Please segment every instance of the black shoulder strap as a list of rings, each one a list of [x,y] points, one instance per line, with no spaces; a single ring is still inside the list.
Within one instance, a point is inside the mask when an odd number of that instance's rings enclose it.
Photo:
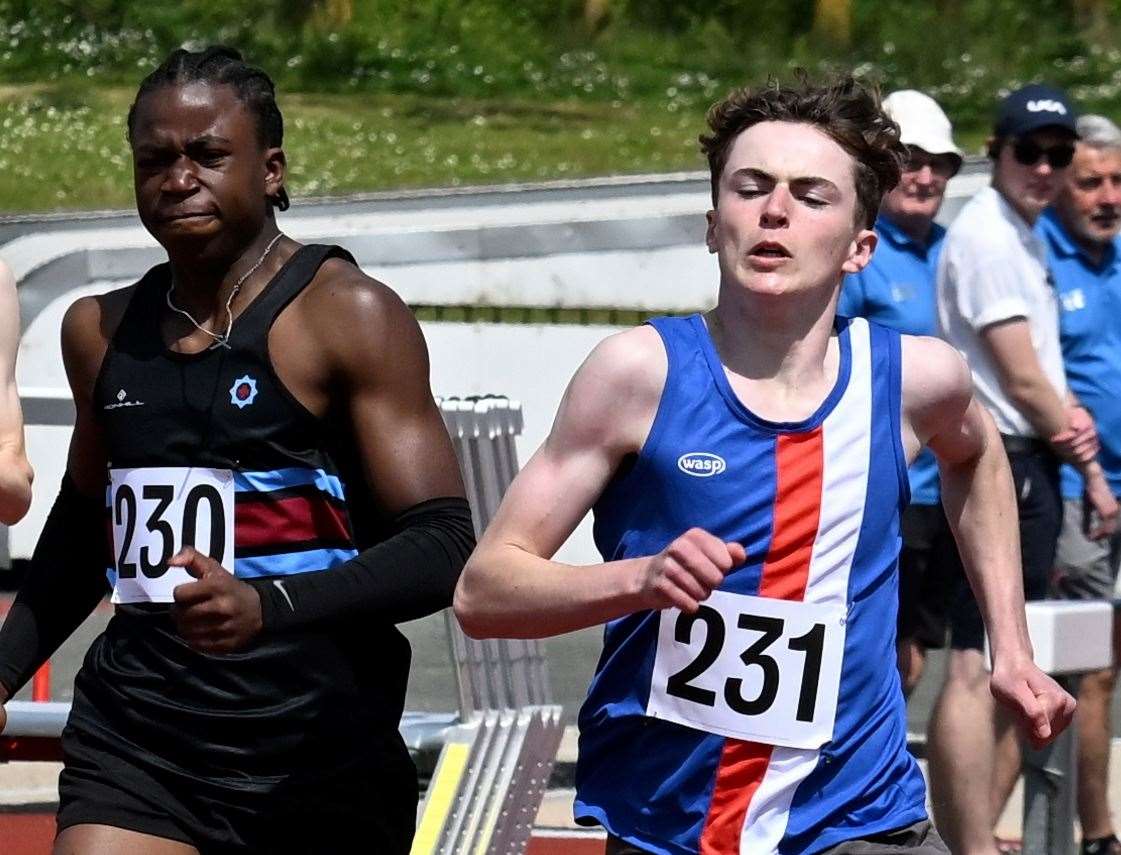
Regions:
[[[134,292],[111,339],[110,350],[124,350],[141,353],[157,352],[165,348],[157,321],[160,316],[159,307],[163,305],[170,282],[170,266],[166,262],[149,269],[137,284]]]
[[[138,281],[119,322],[110,339],[94,382],[94,397],[100,400],[107,376],[117,368],[116,364],[123,354],[132,359],[151,359],[164,349],[158,322],[157,300],[164,300],[170,279],[170,268],[166,262],[152,268]]]
[[[279,314],[312,280],[324,262],[330,258],[340,258],[358,266],[355,260],[347,250],[335,245],[311,244],[300,247],[288,261],[277,276],[234,323],[233,337],[249,341],[267,332]]]

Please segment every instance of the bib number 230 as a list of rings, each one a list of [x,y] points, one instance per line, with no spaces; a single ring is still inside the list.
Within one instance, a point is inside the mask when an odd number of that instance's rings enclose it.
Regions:
[[[661,612],[658,642],[647,715],[730,737],[798,748],[817,748],[832,737],[845,636],[843,605],[794,602],[715,591],[693,616],[674,609]]]
[[[153,467],[111,470],[110,499],[116,578],[112,599],[113,603],[172,602],[174,587],[192,580],[184,569],[168,567],[168,560],[184,546],[191,546],[233,571],[234,486],[232,472],[221,469]]]

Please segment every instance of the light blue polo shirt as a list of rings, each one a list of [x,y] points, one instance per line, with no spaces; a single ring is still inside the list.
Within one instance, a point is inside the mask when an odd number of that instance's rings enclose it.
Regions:
[[[939,255],[946,232],[940,225],[933,224],[926,246],[916,242],[882,214],[875,223],[875,230],[880,239],[870,263],[861,273],[845,276],[837,310],[839,315],[864,317],[907,334],[936,336],[938,332],[935,279]],[[912,502],[921,505],[937,505],[940,497],[937,463],[932,452],[924,448],[909,470]]]
[[[1115,495],[1121,495],[1121,256],[1121,240],[1115,239],[1107,248],[1100,266],[1095,265],[1064,229],[1054,211],[1048,208],[1041,216],[1036,227],[1047,248],[1049,265],[1059,298],[1060,338],[1066,374],[1071,390],[1094,417],[1101,445],[1099,460]],[[1063,466],[1062,489],[1065,498],[1079,498],[1082,493],[1082,478],[1071,466]]]

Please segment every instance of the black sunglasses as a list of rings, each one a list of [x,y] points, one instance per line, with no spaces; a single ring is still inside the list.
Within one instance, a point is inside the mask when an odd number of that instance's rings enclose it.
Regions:
[[[1033,166],[1037,164],[1041,157],[1045,157],[1049,166],[1053,169],[1060,169],[1070,166],[1076,149],[1069,143],[1060,143],[1047,147],[1043,147],[1031,139],[1017,139],[1013,144],[1012,149],[1015,160],[1022,165]]]
[[[904,171],[913,172],[920,171],[924,166],[929,166],[935,175],[944,178],[953,176],[958,170],[960,163],[957,157],[947,154],[931,154],[922,149],[915,146],[908,146],[906,159],[904,165]]]

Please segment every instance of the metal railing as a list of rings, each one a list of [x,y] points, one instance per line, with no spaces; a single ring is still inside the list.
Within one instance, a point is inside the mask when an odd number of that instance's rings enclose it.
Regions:
[[[510,640],[476,640],[468,638],[448,612],[447,625],[463,723],[449,733],[431,783],[412,854],[431,853],[492,855],[524,853],[562,735],[561,706],[553,704],[544,653],[540,641]],[[502,396],[441,401],[441,409],[460,463],[477,533],[486,529],[518,468],[514,438],[522,431],[521,407]]]

